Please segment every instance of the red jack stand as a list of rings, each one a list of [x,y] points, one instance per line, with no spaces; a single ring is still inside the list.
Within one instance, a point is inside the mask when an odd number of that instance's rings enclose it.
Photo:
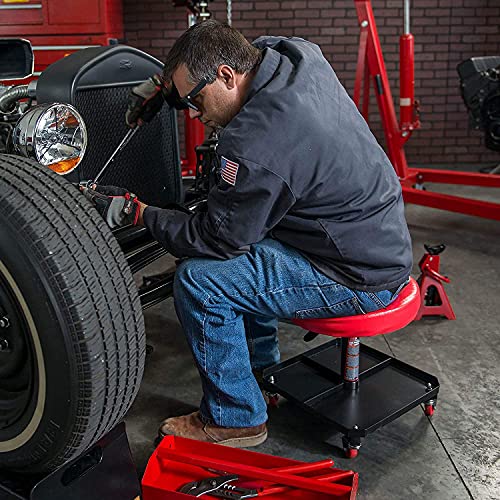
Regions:
[[[419,266],[421,270],[421,274],[417,281],[420,287],[421,298],[422,302],[421,306],[415,320],[419,320],[424,316],[443,316],[450,320],[456,319],[456,317],[442,283],[449,283],[450,279],[440,274],[439,269],[440,259],[439,254],[445,250],[446,246],[442,244],[432,247],[427,245],[423,245],[427,251],[419,262]]]

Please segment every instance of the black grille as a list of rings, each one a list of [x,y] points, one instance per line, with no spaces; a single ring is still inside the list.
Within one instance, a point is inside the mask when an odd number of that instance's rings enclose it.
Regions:
[[[168,203],[181,201],[181,175],[175,114],[165,106],[160,114],[152,121],[144,125],[120,153],[99,180],[100,184],[125,187],[136,194],[145,203],[161,207]],[[127,99],[131,86],[116,86],[106,88],[80,89],[75,92],[75,106],[82,115],[86,124],[89,138],[87,153],[78,169],[80,181],[95,177],[123,138],[128,130],[124,120]]]

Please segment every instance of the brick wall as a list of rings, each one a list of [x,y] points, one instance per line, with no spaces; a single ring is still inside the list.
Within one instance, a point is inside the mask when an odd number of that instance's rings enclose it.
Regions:
[[[483,144],[482,133],[468,130],[466,111],[460,95],[456,64],[469,57],[487,55],[500,55],[500,0],[417,0],[412,2],[412,32],[415,37],[415,95],[421,102],[421,129],[415,132],[406,147],[409,162],[416,164],[491,164],[500,161],[500,154],[487,150]],[[261,0],[245,1],[233,0],[233,26],[250,39],[266,34],[303,37],[320,45],[326,57],[330,61],[343,84],[352,96],[356,65],[359,29],[353,0]],[[186,27],[186,9],[172,7],[170,0],[124,0],[125,33],[129,43],[162,59],[178,36]],[[399,35],[402,30],[403,0],[372,0],[373,7],[395,100],[399,97],[398,80]],[[379,140],[384,143],[373,91],[370,123]],[[226,21],[226,1],[216,0],[210,5],[213,18]]]

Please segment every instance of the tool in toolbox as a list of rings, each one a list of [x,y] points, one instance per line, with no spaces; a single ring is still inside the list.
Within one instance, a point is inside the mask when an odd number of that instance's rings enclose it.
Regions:
[[[259,497],[282,493],[290,492],[293,488],[287,486],[275,485],[268,487],[251,488],[245,487],[241,487],[231,484],[235,481],[242,479],[237,475],[224,475],[206,478],[188,483],[179,489],[179,492],[189,495],[199,497],[207,494],[211,496],[236,500]],[[327,469],[332,472],[325,475],[315,476],[314,480],[329,481],[352,477],[354,473],[351,471],[345,471],[331,470],[334,463],[330,458],[325,460],[311,463],[295,465],[288,467],[274,468],[270,469],[278,473],[294,473],[296,474],[323,470]],[[209,469],[212,472],[221,472]]]
[[[209,495],[222,498],[226,498],[236,500],[241,500],[259,496],[257,489],[241,488],[230,483],[238,480],[240,476],[234,475],[222,475],[224,476],[206,478],[201,480],[188,483],[179,489],[179,492],[192,496],[199,497],[205,495]]]

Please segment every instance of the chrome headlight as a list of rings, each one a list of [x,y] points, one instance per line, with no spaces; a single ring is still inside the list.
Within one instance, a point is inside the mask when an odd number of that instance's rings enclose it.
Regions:
[[[83,158],[87,144],[87,132],[83,119],[75,108],[67,104],[54,103],[38,105],[31,108],[19,119],[12,133],[13,148],[15,153],[35,160],[59,174],[64,175],[74,170]]]

